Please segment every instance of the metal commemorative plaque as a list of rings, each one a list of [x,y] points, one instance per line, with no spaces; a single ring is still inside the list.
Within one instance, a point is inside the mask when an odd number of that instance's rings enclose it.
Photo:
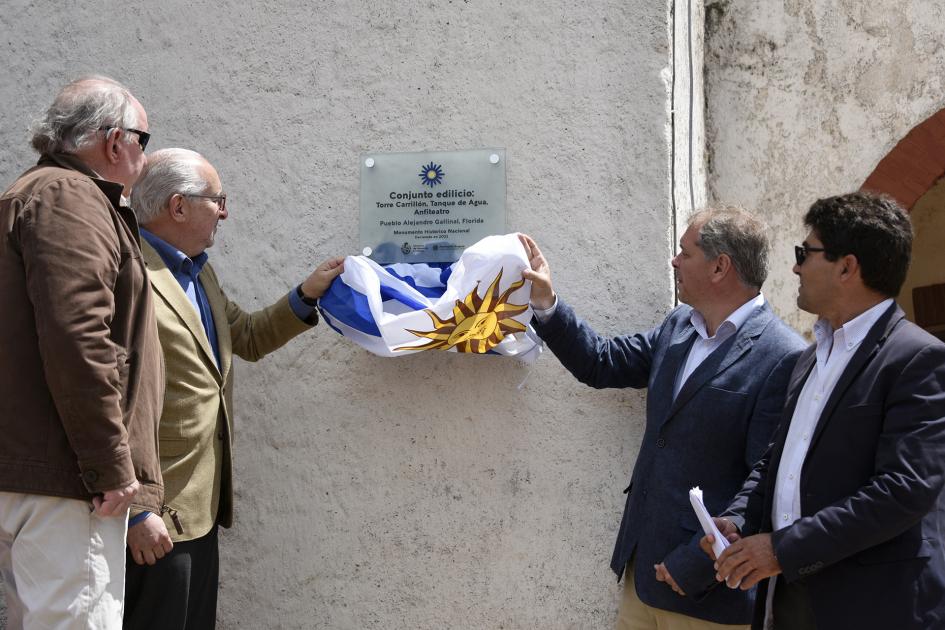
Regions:
[[[399,153],[370,153],[361,155],[360,217],[360,241],[363,253],[379,264],[426,262],[452,262],[458,259],[465,248],[487,236],[507,233],[505,149],[488,148],[470,150]]]

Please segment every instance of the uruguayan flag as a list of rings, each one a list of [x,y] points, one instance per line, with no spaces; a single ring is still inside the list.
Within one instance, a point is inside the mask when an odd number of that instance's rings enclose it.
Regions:
[[[526,252],[515,234],[488,237],[467,248],[457,262],[450,264],[395,264],[383,267],[364,256],[350,256],[345,259],[344,270],[319,301],[319,309],[325,321],[336,331],[377,355],[391,357],[431,350],[477,353],[492,353],[517,357],[530,362],[540,354],[541,342],[529,324],[532,314],[529,304],[530,282],[523,280],[522,271],[529,267]]]

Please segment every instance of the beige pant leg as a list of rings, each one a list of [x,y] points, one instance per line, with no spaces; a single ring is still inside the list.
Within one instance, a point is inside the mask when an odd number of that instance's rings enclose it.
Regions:
[[[636,593],[633,575],[633,566],[629,563],[624,573],[625,582],[618,613],[617,630],[749,630],[750,626],[746,625],[732,625],[715,623],[652,607],[641,601]]]
[[[101,517],[91,511],[91,505],[85,501],[16,493],[0,492],[0,568],[6,581],[9,630],[41,628],[56,630],[120,630],[122,622],[125,569],[125,539],[127,528],[127,514],[117,517]]]

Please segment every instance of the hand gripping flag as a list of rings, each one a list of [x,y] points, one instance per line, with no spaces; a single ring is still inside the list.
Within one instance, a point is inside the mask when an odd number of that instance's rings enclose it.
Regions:
[[[458,261],[449,265],[400,263],[382,267],[365,256],[350,256],[345,259],[344,270],[319,301],[319,309],[326,323],[339,333],[377,355],[391,357],[432,350],[515,356],[530,363],[540,354],[541,342],[529,324],[532,314],[529,304],[530,282],[523,280],[522,271],[530,267],[524,249],[515,234],[487,237],[466,249]]]

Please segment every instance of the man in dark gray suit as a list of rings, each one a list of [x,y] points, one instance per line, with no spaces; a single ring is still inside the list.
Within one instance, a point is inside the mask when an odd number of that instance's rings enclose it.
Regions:
[[[759,291],[767,275],[768,244],[764,225],[742,210],[724,207],[695,214],[680,241],[680,251],[672,261],[681,303],[660,325],[644,333],[607,339],[599,336],[554,294],[548,263],[532,239],[522,236],[532,269],[524,274],[532,283],[531,303],[536,312],[535,328],[559,360],[579,381],[597,388],[614,387],[648,388],[647,417],[644,437],[629,487],[627,501],[611,564],[618,577],[627,572],[617,626],[622,630],[716,628],[750,623],[753,593],[717,587],[713,565],[698,547],[701,529],[687,497],[690,488],[701,485],[708,510],[714,514],[726,506],[766,447],[777,424],[791,370],[803,346],[801,339],[774,314]]]

